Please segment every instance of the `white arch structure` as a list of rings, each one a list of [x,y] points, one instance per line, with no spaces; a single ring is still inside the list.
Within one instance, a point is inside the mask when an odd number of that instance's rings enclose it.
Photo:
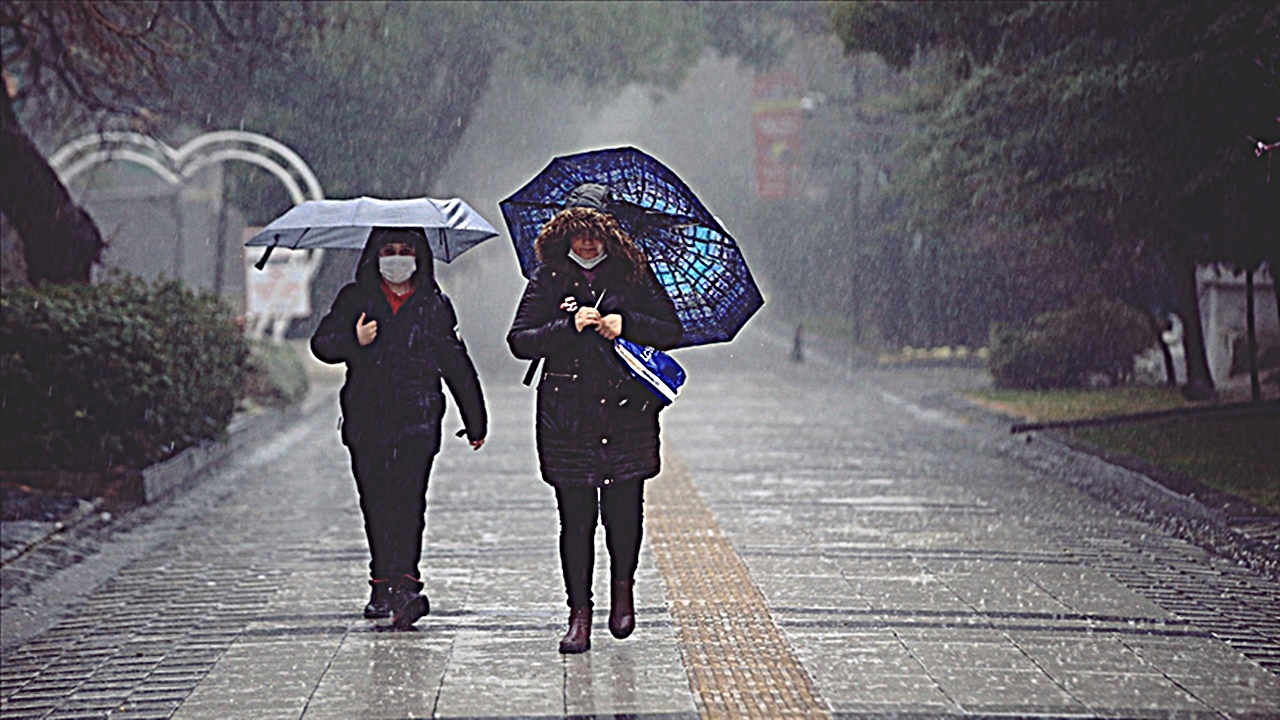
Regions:
[[[281,142],[257,133],[233,130],[211,132],[199,136],[176,149],[152,137],[135,132],[112,131],[89,134],[67,143],[50,156],[49,163],[65,184],[96,164],[114,161],[131,162],[150,170],[170,185],[179,186],[208,166],[232,160],[250,163],[268,171],[282,183],[295,205],[308,200],[324,199],[323,191],[313,171],[299,155]],[[308,286],[320,266],[324,251],[314,250],[307,253],[290,253],[288,262],[305,264],[304,276]],[[282,338],[288,317],[263,316],[256,319],[252,334],[261,337],[268,323],[273,325],[273,337]]]

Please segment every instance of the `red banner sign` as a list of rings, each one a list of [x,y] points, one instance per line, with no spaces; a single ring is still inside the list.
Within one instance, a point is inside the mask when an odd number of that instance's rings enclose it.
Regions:
[[[784,199],[792,196],[797,187],[798,164],[802,129],[804,117],[801,108],[803,85],[800,79],[792,73],[783,71],[755,75],[753,96],[753,122],[755,141],[756,196],[762,199]]]

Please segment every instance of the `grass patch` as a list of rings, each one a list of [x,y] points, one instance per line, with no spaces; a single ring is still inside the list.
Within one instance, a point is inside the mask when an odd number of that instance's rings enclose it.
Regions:
[[[1157,468],[1178,473],[1263,507],[1280,511],[1280,423],[1274,414],[1269,416],[1225,417],[1182,416],[1157,420],[1111,424],[1074,430],[1074,436],[1105,451],[1134,457]],[[980,389],[965,391],[964,396],[999,413],[1031,422],[1058,422],[1202,406],[1185,400],[1176,389],[1160,386],[1133,386],[1087,390],[1028,391],[1001,389]]]
[[[805,333],[811,333],[835,340],[854,341],[854,328],[847,317],[838,315],[808,316],[802,320],[791,320],[791,326],[803,325]]]
[[[1210,486],[1280,513],[1280,442],[1280,420],[1275,415],[1244,417],[1189,417],[1077,429],[1074,434],[1086,442],[1110,451],[1133,456],[1153,465],[1192,477]]]
[[[1159,411],[1190,406],[1177,389],[1161,386],[1130,386],[1116,388],[1036,391],[1001,389],[978,389],[966,391],[964,396],[1001,413],[1021,418],[1029,422],[1053,422],[1084,419],[1125,414]]]

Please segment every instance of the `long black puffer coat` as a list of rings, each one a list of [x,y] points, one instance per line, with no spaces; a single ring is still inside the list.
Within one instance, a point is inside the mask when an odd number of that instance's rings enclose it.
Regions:
[[[683,336],[673,303],[649,271],[642,283],[627,282],[624,263],[608,258],[597,266],[594,283],[575,266],[557,268],[543,264],[525,289],[507,339],[511,352],[520,359],[545,358],[538,388],[536,434],[542,478],[550,484],[605,486],[617,482],[650,478],[659,472],[659,403],[653,393],[630,377],[611,345],[592,328],[576,331],[573,313],[560,308],[566,296],[572,296],[579,306],[595,306],[602,293],[601,315],[616,313],[623,317],[622,336],[634,342],[664,350],[674,347]]]
[[[476,370],[456,330],[456,316],[451,303],[428,272],[419,271],[416,290],[395,315],[382,291],[376,255],[367,248],[357,268],[355,281],[343,287],[311,339],[311,350],[319,360],[329,363],[346,362],[346,379],[340,393],[343,443],[355,449],[374,448],[399,441],[409,435],[424,436],[433,454],[439,450],[445,403],[440,381],[443,377],[458,405],[469,441],[481,440],[487,435],[487,414]],[[361,313],[378,323],[377,337],[369,346],[360,347],[354,329]],[[419,264],[433,261],[425,243],[418,248]]]

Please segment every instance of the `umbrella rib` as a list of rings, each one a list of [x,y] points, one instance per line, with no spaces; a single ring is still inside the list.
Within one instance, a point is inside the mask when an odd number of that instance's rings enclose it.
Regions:
[[[562,207],[561,205],[554,203],[536,202],[532,201],[507,199],[504,204],[513,205],[517,205],[525,207],[529,207],[547,209],[558,209]]]

